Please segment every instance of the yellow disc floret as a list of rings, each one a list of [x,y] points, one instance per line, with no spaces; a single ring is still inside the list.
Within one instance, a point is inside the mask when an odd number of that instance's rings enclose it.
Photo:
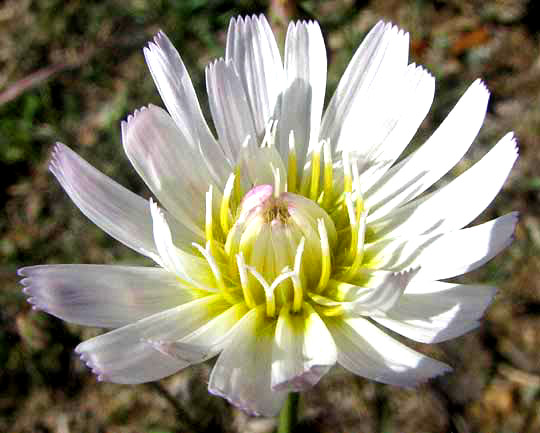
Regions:
[[[329,141],[324,141],[315,146],[310,160],[301,176],[296,171],[296,159],[293,133],[289,138],[289,170],[284,191],[280,170],[271,166],[275,184],[257,184],[244,193],[240,167],[228,177],[220,202],[215,203],[213,189],[209,189],[206,198],[205,246],[194,245],[211,269],[217,287],[228,302],[243,302],[250,309],[266,304],[266,316],[275,319],[283,307],[289,305],[292,313],[299,313],[305,303],[313,303],[318,312],[329,315],[341,314],[341,309],[334,306],[336,286],[342,284],[358,284],[362,279],[364,240],[366,217],[357,173],[347,154],[343,154],[342,164],[333,165]],[[325,304],[316,300],[327,298],[331,300]],[[297,190],[298,180],[302,186]]]

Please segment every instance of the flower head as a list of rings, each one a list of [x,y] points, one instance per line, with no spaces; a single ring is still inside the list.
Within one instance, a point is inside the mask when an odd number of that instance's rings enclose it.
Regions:
[[[467,151],[483,122],[489,94],[481,80],[473,83],[431,137],[417,150],[397,161],[429,110],[434,94],[434,78],[424,69],[408,62],[408,35],[390,24],[377,23],[359,47],[323,115],[327,57],[318,23],[300,22],[289,25],[283,63],[273,35],[264,16],[232,19],[228,32],[225,58],[214,61],[206,69],[208,99],[217,138],[209,130],[182,59],[164,34],[160,32],[143,52],[168,112],[152,105],[135,112],[122,125],[122,139],[127,156],[160,203],[144,200],[102,174],[61,143],[55,146],[50,169],[82,212],[110,235],[154,261],[158,267],[75,265],[34,266],[20,269],[24,290],[34,307],[74,323],[115,329],[80,344],[76,350],[100,380],[131,384],[157,380],[190,365],[219,355],[209,381],[209,390],[252,414],[276,415],[287,392],[304,390],[316,384],[336,362],[359,376],[390,384],[410,387],[450,370],[449,366],[410,349],[384,332],[386,328],[418,342],[440,342],[473,330],[496,291],[492,287],[442,282],[481,266],[510,244],[517,218],[514,213],[465,229],[490,203],[502,186],[518,154],[512,133],[503,137],[479,162],[442,188],[427,192]]]

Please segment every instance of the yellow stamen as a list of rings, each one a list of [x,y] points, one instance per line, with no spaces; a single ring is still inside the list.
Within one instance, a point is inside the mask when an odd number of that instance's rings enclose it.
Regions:
[[[266,303],[266,311],[268,317],[275,317],[276,308],[275,299],[273,295],[273,291],[268,284],[264,278],[255,268],[250,266],[245,266],[257,280],[263,288],[265,293]]]
[[[310,168],[311,162],[309,162],[309,164],[302,172],[302,177],[300,182],[299,193],[299,194],[303,196],[308,197],[310,188],[311,181],[311,176],[308,176],[306,172],[311,169]]]
[[[324,140],[323,145],[324,167],[324,192],[323,205],[326,209],[329,207],[331,202],[333,191],[333,165],[331,153],[330,140]]]
[[[213,188],[211,184],[206,194],[206,209],[205,228],[205,232],[206,240],[211,243],[213,240],[213,219],[212,196]]]
[[[331,268],[331,260],[329,242],[326,228],[322,219],[318,219],[318,227],[319,235],[321,243],[321,256],[322,266],[320,279],[317,287],[315,290],[316,293],[321,293],[326,286],[328,282],[330,276]]]
[[[305,242],[305,238],[303,237],[298,245],[296,254],[295,258],[294,273],[291,278],[293,283],[294,292],[293,301],[293,311],[296,312],[300,311],[303,301],[303,296],[302,283],[300,277],[300,272],[302,257],[304,250]]]
[[[328,317],[334,317],[343,315],[345,312],[344,308],[341,306],[337,306],[333,307],[329,307],[323,308],[318,309],[319,314],[321,314]]]
[[[364,202],[363,197],[360,186],[360,180],[358,164],[356,162],[352,164],[353,173],[353,177],[355,189],[356,197],[356,217],[359,221],[360,216],[364,209]]]
[[[347,263],[352,262],[356,256],[357,252],[358,238],[358,226],[353,203],[351,197],[351,193],[345,193],[345,201],[348,213],[349,222],[350,228],[350,232],[351,236],[349,252],[346,259]]]
[[[364,253],[364,241],[366,226],[366,221],[367,213],[365,210],[361,215],[358,224],[357,232],[358,232],[357,238],[357,242],[356,253],[352,263],[345,275],[345,279],[353,278],[357,274],[361,267],[363,259]]]
[[[242,251],[236,255],[237,265],[242,289],[245,302],[249,308],[254,308],[256,305],[256,303],[252,293],[249,287],[249,282],[244,257]]]
[[[282,271],[282,273],[275,278],[275,279],[270,286],[268,290],[268,296],[272,296],[274,299],[274,295],[279,285],[280,284],[286,280],[293,277],[294,276],[294,272],[290,271],[289,267],[285,267]]]
[[[327,290],[326,294],[337,301],[344,301],[349,293],[357,287],[356,285],[341,281],[332,279],[329,279],[327,286]]]
[[[226,183],[220,209],[220,221],[223,232],[226,238],[230,228],[230,217],[229,208],[231,195],[235,184],[236,175],[232,172]]]
[[[337,302],[333,302],[329,299],[319,295],[314,294],[310,294],[310,298],[315,302],[312,306],[319,315],[323,315],[329,317],[334,317],[342,315],[345,313],[345,309]]]
[[[288,166],[288,175],[287,184],[288,182],[287,188],[289,192],[296,192],[297,174],[297,163],[296,156],[295,141],[294,132],[295,131],[291,130],[289,136],[289,143]]]
[[[311,177],[311,181],[309,197],[314,201],[316,201],[318,197],[318,193],[320,178],[320,164],[321,166],[320,143],[318,149],[313,151],[311,163],[311,170],[312,168]]]
[[[238,243],[241,237],[241,231],[240,224],[235,223],[231,228],[227,236],[225,244],[225,252],[231,257],[235,256],[238,251],[233,251],[233,247],[238,245]]]
[[[240,204],[242,196],[241,173],[241,168],[239,163],[235,168],[235,173],[234,191],[233,195],[234,199],[234,204],[237,208]]]
[[[342,155],[343,159],[344,181],[344,191],[345,193],[350,192],[352,192],[352,185],[351,166],[349,156],[347,152],[343,150]]]
[[[196,243],[192,244],[201,254],[205,258],[209,265],[216,281],[216,283],[222,295],[226,301],[232,304],[236,303],[237,299],[229,292],[222,277],[219,267],[212,256],[210,252],[210,242],[207,242],[206,249]]]

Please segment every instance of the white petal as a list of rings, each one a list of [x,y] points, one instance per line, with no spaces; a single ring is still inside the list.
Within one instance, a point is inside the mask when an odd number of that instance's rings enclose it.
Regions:
[[[237,303],[229,308],[224,312],[196,330],[182,339],[182,343],[192,345],[204,347],[210,347],[214,353],[220,352],[228,344],[228,333],[239,320],[247,313],[248,309],[244,303]]]
[[[176,276],[160,268],[96,265],[45,265],[22,268],[17,272],[25,278],[20,282],[25,286],[24,291],[30,297],[29,302],[39,309],[70,322],[89,326],[111,328],[119,327],[159,312],[193,300],[193,293],[179,282]]]
[[[178,220],[183,222],[195,235],[202,239],[205,217],[204,197],[209,187],[213,182],[212,178],[201,155],[197,149],[192,149],[171,118],[163,109],[155,106],[150,106],[129,117],[127,122],[122,122],[122,132],[124,148],[130,160],[137,171],[165,208],[169,210]]]
[[[435,82],[434,77],[421,67],[411,64],[405,70],[402,76],[387,83],[382,83],[380,93],[366,100],[363,112],[348,119],[343,127],[342,136],[349,136],[344,143],[352,158],[356,158],[360,167],[360,183],[365,191],[378,181],[393,164],[409,143],[427,114],[432,103],[435,89]]]
[[[394,273],[379,271],[374,272],[370,282],[368,284],[369,288],[359,288],[351,301],[352,311],[356,314],[367,315],[390,309],[399,299],[413,277],[418,273],[418,269],[410,269],[400,272]]]
[[[327,66],[325,45],[319,25],[315,22],[299,22],[290,24],[288,29],[285,47],[285,61],[286,87],[283,92],[281,115],[278,121],[280,153],[286,162],[289,151],[289,136],[292,130],[294,132],[297,160],[297,173],[302,173],[308,149],[317,145],[325,93]]]
[[[314,302],[327,307],[341,307],[350,314],[368,316],[385,314],[383,312],[392,308],[402,295],[412,278],[418,273],[418,269],[410,269],[402,272],[376,271],[371,271],[365,270],[364,275],[360,278],[367,281],[362,286],[341,282],[331,281],[330,285],[327,289],[326,296],[310,295]]]
[[[256,147],[248,146],[242,150],[239,162],[243,185],[249,187],[253,185],[273,185],[275,178],[273,170],[278,170],[280,174],[281,184],[283,188],[287,178],[287,171],[280,155],[275,147]]]
[[[127,246],[142,254],[153,258],[156,253],[152,232],[152,222],[147,201],[126,189],[94,168],[65,145],[57,143],[52,154],[50,169],[70,197],[79,208],[90,220],[107,233]]]
[[[283,403],[286,393],[271,390],[271,375],[272,353],[275,325],[266,318],[265,305],[249,311],[235,326],[229,338],[227,345],[219,357],[210,376],[208,391],[225,398],[234,405],[247,412],[254,415],[273,416],[277,415]]]
[[[399,114],[401,103],[401,92],[406,89],[405,82],[408,64],[398,61],[397,53],[392,58],[388,51],[395,47],[390,46],[385,54],[388,61],[393,63],[381,64],[378,69],[377,73],[369,84],[360,90],[348,114],[343,120],[340,136],[337,145],[337,150],[352,152],[361,157],[370,153],[371,149],[383,140],[385,135],[391,130]],[[414,64],[409,69],[414,69]]]
[[[340,318],[334,319],[326,318],[326,322],[338,348],[338,362],[345,368],[358,375],[387,384],[409,387],[417,385],[429,379],[451,371],[449,366],[419,353],[405,346],[382,331],[366,319],[360,318]]]
[[[502,187],[518,155],[515,140],[511,132],[503,138],[477,163],[464,173],[444,187],[427,196],[414,201],[379,219],[375,220],[370,216],[368,220],[368,226],[374,238],[379,238],[384,236],[393,237],[416,234],[439,233],[464,227],[480,214],[491,202]]]
[[[181,250],[174,245],[172,238],[171,231],[163,214],[155,202],[150,201],[150,206],[153,223],[153,229],[154,237],[159,256],[158,263],[176,276],[197,287],[209,291],[217,291],[210,267],[206,261]]]
[[[263,134],[267,123],[277,109],[276,105],[283,86],[283,66],[277,45],[271,29],[265,17],[261,15],[251,17],[232,19],[229,25],[226,48],[226,62],[233,62],[245,92],[255,124],[255,129],[258,136]]]
[[[239,154],[243,145],[249,143],[250,146],[254,146],[258,138],[248,100],[233,64],[220,58],[206,67],[206,82],[210,108],[221,146],[231,165],[235,165],[239,158]]]
[[[426,235],[378,242],[367,246],[365,254],[367,264],[378,268],[397,271],[411,267],[421,267],[414,280],[435,280],[451,278],[476,269],[491,259],[508,246],[512,242],[518,214],[514,212],[477,226],[455,231],[442,235]]]
[[[146,340],[144,341],[154,349],[162,354],[175,359],[188,365],[202,362],[209,359],[210,349],[206,347],[196,346],[179,342],[172,342],[160,340]]]
[[[475,328],[479,325],[479,320],[495,295],[496,289],[492,287],[455,284],[436,281],[412,282],[404,294],[390,311],[386,311],[386,317],[372,317],[380,324],[400,334],[417,341],[428,343],[436,343],[458,337]]]
[[[337,352],[333,339],[321,318],[309,304],[304,303],[301,313],[291,313],[289,305],[282,307],[276,326],[274,346],[272,356],[272,390],[281,391],[297,392],[306,390],[317,384],[322,377],[335,363],[337,359]]]
[[[149,68],[155,83],[168,111],[193,151],[201,150],[217,179],[224,183],[231,170],[211,133],[203,116],[192,82],[179,54],[165,34],[161,30],[143,51]]]
[[[408,50],[408,35],[390,24],[380,21],[367,35],[353,57],[341,79],[339,84],[330,102],[323,118],[320,139],[329,139],[333,148],[346,146],[347,143],[339,144],[342,127],[347,117],[352,115],[357,108],[372,103],[364,98],[375,80],[380,83],[401,68],[407,66]]]
[[[136,384],[156,380],[174,373],[190,363],[186,360],[181,360],[161,351],[155,346],[155,342],[179,340],[202,326],[214,317],[226,310],[230,306],[218,295],[205,297],[151,316],[134,323],[83,342],[77,346],[76,351],[87,364],[100,379],[116,383]]]
[[[416,151],[386,172],[384,176],[371,188],[365,192],[366,207],[370,208],[374,219],[386,214],[392,209],[396,208],[413,199],[430,187],[453,167],[461,159],[472,143],[482,124],[485,116],[489,94],[488,90],[481,81],[477,80],[468,89],[442,123],[427,141]]]
[[[248,310],[244,303],[237,303],[226,310],[194,331],[178,341],[162,341],[155,342],[154,347],[163,352],[181,360],[196,359],[198,363],[211,358],[222,351],[229,341],[229,334],[235,324],[245,315]]]

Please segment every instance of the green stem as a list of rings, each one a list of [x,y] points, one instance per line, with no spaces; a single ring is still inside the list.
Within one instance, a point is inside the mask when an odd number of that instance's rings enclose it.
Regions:
[[[297,423],[298,419],[298,413],[299,393],[289,393],[286,399],[283,407],[280,412],[279,421],[278,433],[293,433]]]

